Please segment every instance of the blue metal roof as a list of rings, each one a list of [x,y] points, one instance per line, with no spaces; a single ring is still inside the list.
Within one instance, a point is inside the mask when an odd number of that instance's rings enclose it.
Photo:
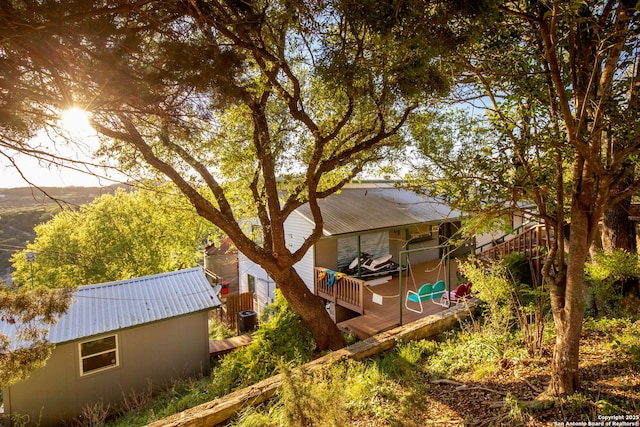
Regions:
[[[78,287],[74,295],[69,309],[49,331],[47,340],[57,344],[179,316],[211,309],[221,304],[200,267],[120,281]],[[0,321],[0,332],[12,338],[15,333],[15,326]]]

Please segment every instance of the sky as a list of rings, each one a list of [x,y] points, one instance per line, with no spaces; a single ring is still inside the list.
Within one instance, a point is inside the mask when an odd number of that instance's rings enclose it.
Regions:
[[[6,158],[0,154],[0,188],[9,188],[26,187],[32,185],[53,187],[72,186],[82,186],[87,187],[106,186],[115,182],[95,175],[104,175],[104,171],[96,170],[94,174],[75,170],[45,163],[34,158],[20,153],[0,153],[11,157],[17,168]],[[79,160],[91,161],[91,154],[98,145],[95,131],[89,125],[86,113],[73,109],[63,113],[61,125],[77,140],[77,144],[71,145],[60,141],[56,141],[54,136],[41,132],[28,144],[32,147],[37,147],[45,151],[54,152],[58,155]],[[17,167],[24,176],[19,174]]]
[[[15,155],[14,159],[23,174],[33,184],[39,186],[55,187],[70,186],[83,186],[87,187],[111,185],[111,181],[98,178],[89,174],[65,168],[44,165],[37,160],[23,155]],[[6,158],[0,158],[0,188],[8,188],[27,187],[31,185],[21,176],[13,165]]]

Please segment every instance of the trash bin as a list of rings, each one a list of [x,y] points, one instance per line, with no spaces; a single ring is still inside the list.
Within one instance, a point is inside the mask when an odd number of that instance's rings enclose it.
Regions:
[[[237,316],[238,332],[243,333],[250,332],[256,328],[257,320],[257,313],[252,310],[239,311]]]

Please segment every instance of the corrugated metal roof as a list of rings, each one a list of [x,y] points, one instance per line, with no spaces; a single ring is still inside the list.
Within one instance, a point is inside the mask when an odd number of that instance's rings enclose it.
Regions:
[[[452,210],[444,203],[435,199],[425,197],[410,191],[398,189],[388,184],[348,185],[340,192],[319,201],[324,223],[324,236],[331,236],[404,226],[425,223],[432,223],[459,219],[460,213]],[[313,224],[313,218],[308,203],[296,210],[299,214]]]
[[[117,330],[153,322],[213,308],[221,304],[200,267],[120,281],[78,287],[73,296],[72,303],[68,310],[50,330],[48,336],[50,342],[58,344]],[[10,337],[14,335],[13,326],[0,321],[0,332]]]

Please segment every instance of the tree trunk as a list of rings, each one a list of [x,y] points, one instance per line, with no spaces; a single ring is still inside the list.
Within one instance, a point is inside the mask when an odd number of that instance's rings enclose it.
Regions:
[[[553,395],[571,395],[579,388],[579,353],[580,341],[585,304],[584,293],[584,265],[589,252],[589,212],[579,203],[572,203],[569,245],[569,254],[567,264],[566,277],[559,279],[561,283],[551,288],[551,303],[555,323],[556,341],[552,365],[552,377],[547,392]]]
[[[617,204],[611,206],[605,211],[602,229],[602,245],[604,250],[609,253],[616,249],[623,249],[631,253],[636,253],[636,241],[635,224],[629,219],[631,203],[631,195]],[[613,187],[610,191],[616,193]]]
[[[291,307],[301,318],[304,323],[311,331],[316,342],[316,350],[337,350],[345,346],[346,342],[341,332],[331,318],[325,307],[322,299],[312,293],[294,268],[290,267],[289,269],[279,272],[270,272],[270,276],[276,281],[276,284]]]

